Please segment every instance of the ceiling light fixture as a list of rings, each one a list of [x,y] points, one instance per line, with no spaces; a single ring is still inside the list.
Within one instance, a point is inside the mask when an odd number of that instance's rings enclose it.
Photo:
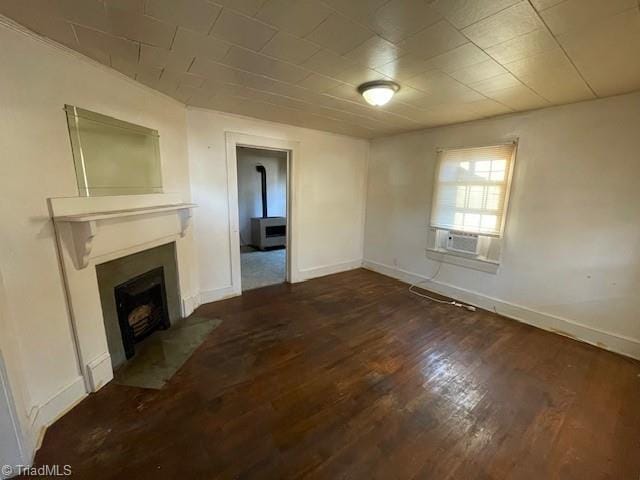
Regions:
[[[393,96],[401,87],[395,82],[383,80],[377,80],[364,83],[358,87],[358,92],[362,95],[366,102],[373,106],[382,106],[389,102]]]

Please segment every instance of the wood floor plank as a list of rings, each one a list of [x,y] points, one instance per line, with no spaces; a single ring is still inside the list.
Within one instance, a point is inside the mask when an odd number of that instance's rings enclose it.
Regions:
[[[291,285],[280,285],[246,292],[243,296],[199,307],[197,315],[224,320],[160,392],[110,384],[83,401],[48,430],[35,464],[71,464],[75,478],[106,479],[186,478],[221,479],[249,478],[364,479],[637,479],[640,475],[640,362],[483,311],[471,312],[412,296],[404,283],[361,269]]]

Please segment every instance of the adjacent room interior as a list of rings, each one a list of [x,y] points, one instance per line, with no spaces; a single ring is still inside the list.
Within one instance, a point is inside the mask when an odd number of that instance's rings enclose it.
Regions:
[[[237,167],[239,223],[242,291],[286,282],[286,255],[287,223],[287,173],[288,153],[284,151],[244,147],[236,147]]]
[[[637,479],[640,475],[640,158],[640,4],[635,0],[251,0],[234,2],[223,0],[0,0],[0,353],[0,478],[45,478],[64,475],[82,479],[210,478],[407,479]]]

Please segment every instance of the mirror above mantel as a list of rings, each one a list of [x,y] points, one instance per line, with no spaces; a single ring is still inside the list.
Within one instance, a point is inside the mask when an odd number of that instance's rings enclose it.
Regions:
[[[158,130],[138,125],[67,104],[65,108],[74,162],[79,195],[84,197],[103,196],[149,194],[162,193],[163,188]]]

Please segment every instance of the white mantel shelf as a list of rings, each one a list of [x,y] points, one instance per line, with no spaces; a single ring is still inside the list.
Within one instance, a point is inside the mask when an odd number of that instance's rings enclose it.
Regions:
[[[58,222],[87,222],[139,215],[149,214],[174,211],[189,210],[197,207],[197,205],[192,203],[181,203],[170,205],[161,205],[146,207],[107,211],[94,212],[72,215],[53,216],[54,220]]]
[[[182,202],[178,194],[152,194],[142,195],[91,197],[74,197],[50,199],[51,215],[54,222],[59,225],[68,225],[70,229],[74,262],[78,269],[83,269],[88,266],[94,244],[94,240],[104,221],[112,224],[120,219],[128,219],[133,217],[146,218],[173,214],[179,217],[178,232],[180,237],[184,237],[191,220],[193,208],[197,208],[197,204]]]

